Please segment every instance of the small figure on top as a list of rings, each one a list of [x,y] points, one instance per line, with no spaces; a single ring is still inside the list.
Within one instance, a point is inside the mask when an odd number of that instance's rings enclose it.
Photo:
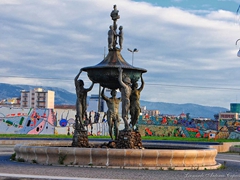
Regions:
[[[120,50],[122,50],[123,38],[123,26],[120,26],[119,29],[119,35],[118,33],[119,38],[119,42]]]
[[[119,10],[118,12],[117,7],[117,5],[115,5],[113,6],[114,10],[113,9],[110,15],[111,16],[113,21],[115,21],[121,17],[118,15]]]
[[[113,31],[113,26],[111,25],[109,26],[108,37],[108,49],[113,49],[115,42],[115,38],[116,34],[114,30]]]

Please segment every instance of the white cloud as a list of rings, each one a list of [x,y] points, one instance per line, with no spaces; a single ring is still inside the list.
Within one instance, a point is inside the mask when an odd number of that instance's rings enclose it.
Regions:
[[[16,4],[14,5],[19,4],[20,4],[19,0],[1,0],[0,3],[2,5],[9,5]]]
[[[214,11],[209,13],[208,15],[207,13],[207,18],[214,20],[225,21],[229,21],[227,22],[231,21],[229,22],[235,21],[236,16],[237,15],[233,13],[228,11],[222,10],[217,10],[219,11]]]
[[[111,23],[110,13],[114,4],[118,6],[120,17],[116,24],[124,26],[124,41],[122,53],[125,60],[131,64],[132,55],[126,48],[138,48],[139,52],[134,54],[134,65],[149,70],[143,76],[146,82],[146,86],[142,93],[142,100],[149,100],[180,103],[196,103],[206,105],[228,107],[229,102],[233,101],[239,91],[230,89],[226,92],[218,87],[228,87],[236,88],[240,83],[240,70],[239,72],[240,62],[236,55],[238,48],[234,42],[239,38],[240,26],[236,26],[236,14],[223,10],[214,11],[204,10],[184,10],[173,7],[165,7],[155,6],[142,2],[133,2],[129,0],[115,0],[110,2],[106,0],[93,1],[89,0],[72,0],[68,1],[60,0],[48,1],[17,0],[13,1],[1,1],[0,12],[0,32],[1,36],[0,47],[0,57],[1,69],[0,74],[1,82],[10,83],[55,86],[74,92],[73,79],[81,67],[96,65],[103,60],[104,52],[104,47],[107,47],[107,34],[108,28]],[[2,78],[10,75],[25,77],[35,77],[33,78]],[[91,83],[85,74],[83,78],[86,82],[86,86]],[[198,87],[216,87],[207,91]],[[97,86],[92,93],[98,93]],[[187,87],[188,85],[195,86],[195,88]],[[166,86],[170,84],[177,86]]]

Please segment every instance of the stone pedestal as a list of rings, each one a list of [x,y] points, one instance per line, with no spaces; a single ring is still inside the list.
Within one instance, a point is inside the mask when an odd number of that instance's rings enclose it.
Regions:
[[[116,143],[117,148],[122,149],[141,149],[143,148],[142,144],[141,135],[138,131],[128,130],[121,130],[123,131],[119,131],[119,135],[118,139]]]
[[[74,135],[73,137],[72,146],[75,147],[89,147],[88,136],[88,134],[86,130],[80,129],[75,129]]]

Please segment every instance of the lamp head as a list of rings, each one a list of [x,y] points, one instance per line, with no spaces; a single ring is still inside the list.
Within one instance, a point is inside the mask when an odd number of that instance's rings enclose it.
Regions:
[[[239,58],[240,56],[240,50],[239,48],[237,55]]]
[[[132,51],[134,52],[138,52],[138,49],[136,48]]]
[[[128,48],[127,50],[131,52],[134,52],[132,50]]]

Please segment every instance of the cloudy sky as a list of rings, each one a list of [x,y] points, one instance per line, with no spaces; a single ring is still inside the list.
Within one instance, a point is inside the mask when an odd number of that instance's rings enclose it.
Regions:
[[[110,15],[113,5],[117,4],[120,16],[117,24],[123,26],[124,34],[124,40],[122,54],[125,60],[131,64],[133,55],[126,48],[136,48],[140,51],[134,54],[134,66],[145,68],[148,72],[142,75],[145,81],[145,87],[141,94],[141,99],[148,101],[178,103],[193,103],[211,106],[219,106],[229,108],[230,102],[240,102],[240,59],[237,55],[240,45],[235,45],[236,40],[240,38],[240,16],[237,12],[240,1],[228,0],[147,0],[60,0],[0,0],[0,82],[4,83],[59,87],[71,92],[75,91],[73,80],[80,68],[95,65],[103,60],[104,54],[108,54],[107,45],[107,32],[112,22]],[[85,81],[87,88],[91,83],[84,72],[80,77]],[[92,93],[98,93],[98,85],[94,86]]]

